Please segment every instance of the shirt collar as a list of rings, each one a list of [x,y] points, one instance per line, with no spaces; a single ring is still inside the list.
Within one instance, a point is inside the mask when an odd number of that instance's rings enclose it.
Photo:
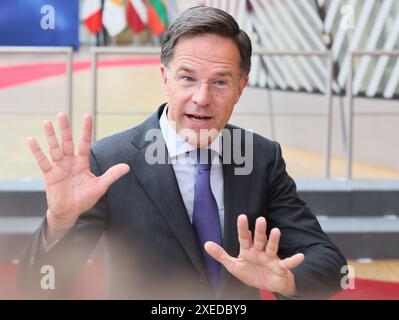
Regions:
[[[168,105],[166,105],[160,118],[160,125],[161,131],[167,147],[168,151],[170,157],[176,157],[187,152],[197,149],[182,139],[182,138],[175,130],[167,119],[167,115]],[[213,140],[211,144],[206,147],[214,151],[221,157],[222,155],[222,144],[221,133],[219,132],[218,136]]]

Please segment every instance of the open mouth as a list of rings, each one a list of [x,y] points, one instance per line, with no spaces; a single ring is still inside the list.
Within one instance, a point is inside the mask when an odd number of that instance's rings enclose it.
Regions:
[[[199,115],[187,114],[186,115],[191,121],[196,122],[203,122],[207,121],[211,119],[211,117]]]

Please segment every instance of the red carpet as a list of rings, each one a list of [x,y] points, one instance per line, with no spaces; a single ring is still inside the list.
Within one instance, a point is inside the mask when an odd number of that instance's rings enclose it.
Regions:
[[[389,282],[373,280],[360,279],[356,279],[355,285],[355,289],[351,290],[344,290],[340,293],[333,297],[332,300],[371,300],[369,299],[378,300],[399,300],[399,282]]]
[[[27,64],[10,66],[0,67],[0,89],[18,85],[25,83],[50,77],[62,75],[66,73],[66,63],[62,62],[42,62],[44,63]],[[136,58],[112,60],[100,60],[98,64],[100,68],[105,67],[132,66],[152,65],[156,65],[160,63],[160,59],[156,57],[150,57],[148,58]],[[75,72],[90,69],[90,61],[75,61],[73,64],[73,71]]]
[[[355,279],[355,290],[343,290],[332,298],[334,300],[399,300],[399,282],[389,282],[361,279]],[[105,286],[103,265],[99,262],[93,262],[83,271],[75,291],[71,297],[75,299],[100,299],[104,298],[104,294]],[[5,299],[17,299],[16,280],[16,266],[10,262],[0,262],[0,300]],[[275,300],[274,295],[266,291],[262,291],[262,299],[269,300]]]
[[[357,278],[355,281],[355,289],[349,290],[343,290],[339,293],[332,297],[331,300],[399,300],[399,282],[389,282],[372,280],[362,279]],[[262,299],[269,300],[275,300],[274,295],[266,291],[262,291]]]

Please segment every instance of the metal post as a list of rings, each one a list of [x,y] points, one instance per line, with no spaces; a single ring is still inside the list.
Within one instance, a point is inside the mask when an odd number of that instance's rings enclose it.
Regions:
[[[66,74],[67,78],[66,83],[66,108],[69,120],[70,129],[71,128],[73,128],[73,50],[74,49],[70,48],[67,53],[67,63]]]
[[[97,108],[98,98],[97,96],[98,92],[97,84],[98,86],[98,72],[97,68],[98,62],[98,55],[149,55],[154,55],[159,56],[161,48],[157,47],[148,48],[142,47],[129,47],[125,48],[109,47],[92,47],[91,52],[91,105],[93,120],[93,130],[92,141],[95,142],[97,138],[98,128],[97,121],[97,117],[99,113]]]
[[[274,117],[274,111],[272,98],[271,89],[269,88],[267,89],[268,93],[268,97],[269,115],[271,131],[271,137],[274,141],[275,140],[277,139],[276,134],[275,124]]]
[[[51,47],[17,46],[0,46],[0,54],[33,54],[37,55],[41,54],[58,55],[66,55],[66,90],[65,107],[63,111],[67,111],[68,117],[72,127],[73,107],[73,100],[72,96],[73,92],[73,47]],[[20,113],[29,114],[33,112],[29,110],[22,112],[19,110],[15,110],[11,109],[10,111],[6,110],[1,110],[0,112],[3,114],[18,114]],[[55,110],[43,110],[43,109],[39,111],[35,110],[34,114],[42,114],[53,113]]]
[[[368,56],[377,57],[381,56],[398,57],[399,55],[399,51],[354,51],[350,53],[349,75],[347,87],[347,92],[349,108],[348,113],[348,125],[347,142],[345,150],[346,171],[345,176],[346,180],[352,179],[353,160],[354,120],[355,113],[354,112],[354,105],[353,86],[354,66],[355,58],[361,56]]]
[[[319,57],[323,57],[327,59],[328,70],[326,82],[327,85],[326,90],[326,134],[324,150],[324,176],[329,179],[330,175],[331,152],[332,130],[332,101],[333,95],[332,91],[333,87],[333,60],[332,53],[329,51],[319,52],[321,51],[268,51],[263,49],[261,50],[254,50],[253,54],[263,56],[295,56],[312,57],[316,56]]]
[[[333,57],[331,52],[329,52],[327,62],[328,74],[327,72],[326,91],[326,99],[327,111],[326,109],[327,116],[326,123],[327,121],[326,128],[326,135],[325,152],[325,156],[324,175],[326,179],[330,178],[331,151],[332,137],[332,104],[333,94],[332,90],[333,80]]]
[[[352,173],[353,151],[353,123],[354,125],[353,116],[354,116],[353,111],[354,104],[353,95],[353,80],[354,60],[354,56],[353,52],[350,52],[349,76],[348,81],[347,90],[348,102],[349,106],[348,111],[348,132],[347,136],[346,161],[346,169],[345,178],[348,180],[352,179]]]
[[[268,102],[269,112],[269,116],[270,132],[272,141],[277,139],[275,126],[274,113],[273,103],[272,96],[272,89],[268,86],[267,82],[267,78],[266,81],[266,85]],[[266,74],[266,77],[269,77],[268,72],[267,74],[268,69],[266,64],[264,60],[260,57],[260,62],[264,69]]]
[[[340,116],[341,129],[342,139],[343,150],[346,151],[347,147],[347,127],[346,123],[345,110],[344,97],[342,96],[339,97]]]
[[[92,80],[91,93],[92,100],[91,104],[92,108],[93,125],[92,134],[92,140],[93,144],[96,141],[97,137],[97,57],[97,51],[92,51],[91,64],[91,76]]]

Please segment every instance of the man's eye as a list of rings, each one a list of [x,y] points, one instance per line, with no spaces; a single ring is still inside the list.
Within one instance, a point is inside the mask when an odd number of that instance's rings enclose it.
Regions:
[[[194,82],[195,80],[195,79],[189,76],[184,76],[180,77],[180,80],[184,82]]]
[[[228,84],[228,82],[224,80],[216,80],[218,81],[214,81],[213,84],[218,87],[226,87]]]

